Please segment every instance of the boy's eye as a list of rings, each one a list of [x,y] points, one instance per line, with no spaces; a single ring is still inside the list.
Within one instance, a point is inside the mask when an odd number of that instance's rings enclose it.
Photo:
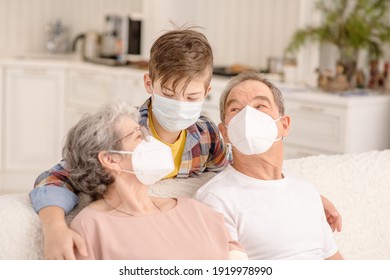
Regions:
[[[203,93],[199,93],[195,94],[187,95],[186,98],[188,101],[201,101],[203,99],[204,95]]]
[[[187,100],[190,101],[199,101],[202,99],[198,97],[187,97]]]
[[[174,94],[163,92],[162,93],[165,97],[169,97],[170,98],[174,97]]]

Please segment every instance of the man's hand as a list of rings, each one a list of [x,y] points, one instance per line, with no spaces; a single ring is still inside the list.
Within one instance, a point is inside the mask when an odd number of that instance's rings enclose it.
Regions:
[[[321,195],[321,199],[323,204],[325,214],[328,222],[333,232],[337,229],[338,232],[340,232],[342,228],[342,218],[340,214],[332,202],[331,203],[328,199]]]
[[[81,255],[86,256],[87,252],[86,246],[84,241],[79,234],[69,229],[65,221],[64,212],[61,208],[54,206],[50,206],[40,210],[39,215],[42,222],[44,241],[44,259],[61,260],[75,260],[75,250],[76,248]]]

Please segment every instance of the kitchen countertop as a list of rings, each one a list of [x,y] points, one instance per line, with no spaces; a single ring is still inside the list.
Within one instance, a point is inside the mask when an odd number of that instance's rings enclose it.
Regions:
[[[74,53],[64,54],[30,53],[28,54],[21,54],[17,55],[0,57],[0,66],[50,67],[52,70],[57,68],[64,69],[70,68],[87,71],[113,71],[119,74],[126,74],[130,73],[143,74],[148,72],[148,69],[132,65],[116,66],[112,66],[84,61],[80,55]],[[283,83],[280,75],[268,74],[262,74],[268,79],[276,85],[287,98],[299,98],[304,95],[308,100],[319,101],[329,100],[329,96],[335,96],[331,99],[337,100],[337,104],[346,104],[352,102],[366,102],[364,97],[365,95],[376,96],[370,100],[385,98],[384,96],[389,94],[382,94],[375,92],[367,91],[367,94],[346,96],[336,94],[322,91],[318,89],[305,87],[304,85],[291,85]],[[214,75],[212,81],[212,85],[220,88],[224,87],[231,77],[220,75]]]
[[[46,54],[35,53],[31,54],[23,54],[10,56],[6,56],[0,57],[0,66],[20,66],[43,67],[58,68],[65,69],[69,67],[82,69],[86,70],[91,69],[95,70],[99,69],[106,70],[113,70],[116,72],[125,72],[123,73],[134,71],[145,73],[148,71],[145,67],[142,68],[136,65],[111,66],[92,62],[84,61],[81,56],[73,53],[67,54]]]

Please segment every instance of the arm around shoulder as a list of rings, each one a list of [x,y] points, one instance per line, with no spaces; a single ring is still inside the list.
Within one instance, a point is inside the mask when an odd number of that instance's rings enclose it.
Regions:
[[[229,148],[224,141],[221,135],[217,126],[210,120],[206,118],[204,124],[205,124],[209,139],[209,159],[206,166],[208,171],[217,172],[221,171],[228,165],[232,158],[231,153]]]
[[[39,212],[42,208],[50,206],[57,206],[65,210],[65,215],[72,210],[78,202],[78,198],[74,191],[69,179],[69,173],[65,166],[65,162],[62,161],[49,170],[44,172],[38,176],[36,180],[34,185],[34,189],[29,193],[29,197],[35,211]]]

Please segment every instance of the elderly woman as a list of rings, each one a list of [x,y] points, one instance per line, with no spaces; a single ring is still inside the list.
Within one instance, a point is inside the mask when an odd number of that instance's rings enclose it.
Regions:
[[[69,131],[63,151],[63,155],[70,169],[71,179],[78,191],[89,195],[93,201],[78,214],[71,223],[71,228],[83,237],[87,246],[87,257],[76,252],[77,259],[214,259],[245,258],[246,254],[238,243],[232,240],[225,227],[223,215],[190,198],[166,198],[152,197],[148,195],[148,184],[152,184],[164,177],[172,171],[174,165],[170,148],[161,142],[150,136],[138,124],[138,111],[122,102],[114,101],[106,104],[98,113],[85,116]]]

